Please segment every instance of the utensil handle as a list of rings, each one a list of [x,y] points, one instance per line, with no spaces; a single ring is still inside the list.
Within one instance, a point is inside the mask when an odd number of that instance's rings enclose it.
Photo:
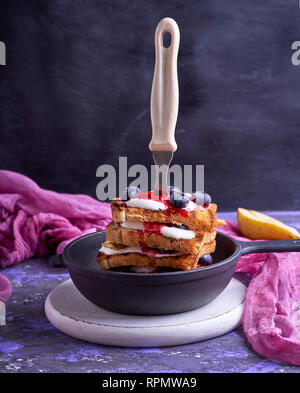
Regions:
[[[63,259],[62,254],[56,254],[58,255],[53,255],[49,257],[49,260],[48,260],[51,267],[58,268],[66,267],[66,266]]]
[[[177,24],[172,18],[164,18],[159,23],[156,29],[155,36],[155,51],[156,55],[154,75],[153,79],[151,95],[151,111],[152,133],[152,138],[149,145],[150,151],[169,151],[173,152],[177,150],[177,145],[174,136],[178,113],[179,95],[177,68],[177,61],[180,38],[180,32]],[[171,42],[169,47],[164,47],[163,38],[165,33],[170,33],[171,37]]]
[[[252,241],[246,242],[243,241],[239,242],[241,246],[241,253],[242,255],[254,253],[273,252],[300,252],[300,239],[291,239],[289,240],[264,241],[250,242]]]

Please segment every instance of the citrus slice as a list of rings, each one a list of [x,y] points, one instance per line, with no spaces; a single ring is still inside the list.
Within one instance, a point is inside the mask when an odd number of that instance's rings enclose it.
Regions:
[[[222,219],[217,218],[217,226],[227,225],[226,221],[224,220],[220,220]]]
[[[300,233],[295,229],[291,227],[286,225],[280,221],[254,210],[249,210],[241,208],[238,208],[237,213],[238,221],[240,230],[243,236],[247,237],[254,240],[262,239],[271,240],[276,240],[293,239],[300,238]]]

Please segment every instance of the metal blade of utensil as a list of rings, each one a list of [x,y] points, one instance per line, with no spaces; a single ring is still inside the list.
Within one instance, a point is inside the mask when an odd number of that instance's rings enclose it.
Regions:
[[[153,158],[156,166],[155,177],[154,194],[157,195],[168,195],[168,176],[169,166],[172,160],[173,156],[173,152],[165,151],[167,152],[161,151],[153,151]]]

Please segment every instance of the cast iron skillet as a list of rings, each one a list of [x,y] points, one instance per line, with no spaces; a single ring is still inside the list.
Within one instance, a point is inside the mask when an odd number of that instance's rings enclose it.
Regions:
[[[227,235],[218,232],[216,240],[216,250],[213,256],[215,264],[203,268],[190,271],[178,271],[155,274],[147,274],[120,272],[114,272],[101,270],[97,263],[96,258],[101,243],[105,241],[105,231],[101,231],[76,239],[66,247],[63,253],[63,262],[68,268],[72,281],[81,293],[89,300],[96,305],[115,312],[127,314],[142,315],[155,315],[179,313],[195,309],[208,303],[217,297],[228,285],[234,273],[236,263],[242,255],[261,252],[300,251],[300,239],[273,241],[245,242],[238,241]]]

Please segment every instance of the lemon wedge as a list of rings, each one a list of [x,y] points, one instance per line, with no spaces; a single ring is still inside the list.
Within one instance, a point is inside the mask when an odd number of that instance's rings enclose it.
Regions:
[[[300,238],[300,233],[295,229],[291,227],[286,225],[280,221],[254,210],[249,210],[241,208],[238,208],[237,213],[238,221],[240,230],[243,236],[247,237],[254,240],[262,239],[271,240],[276,240],[293,239]]]
[[[224,220],[220,220],[222,219],[217,218],[217,226],[227,225],[226,221]]]

